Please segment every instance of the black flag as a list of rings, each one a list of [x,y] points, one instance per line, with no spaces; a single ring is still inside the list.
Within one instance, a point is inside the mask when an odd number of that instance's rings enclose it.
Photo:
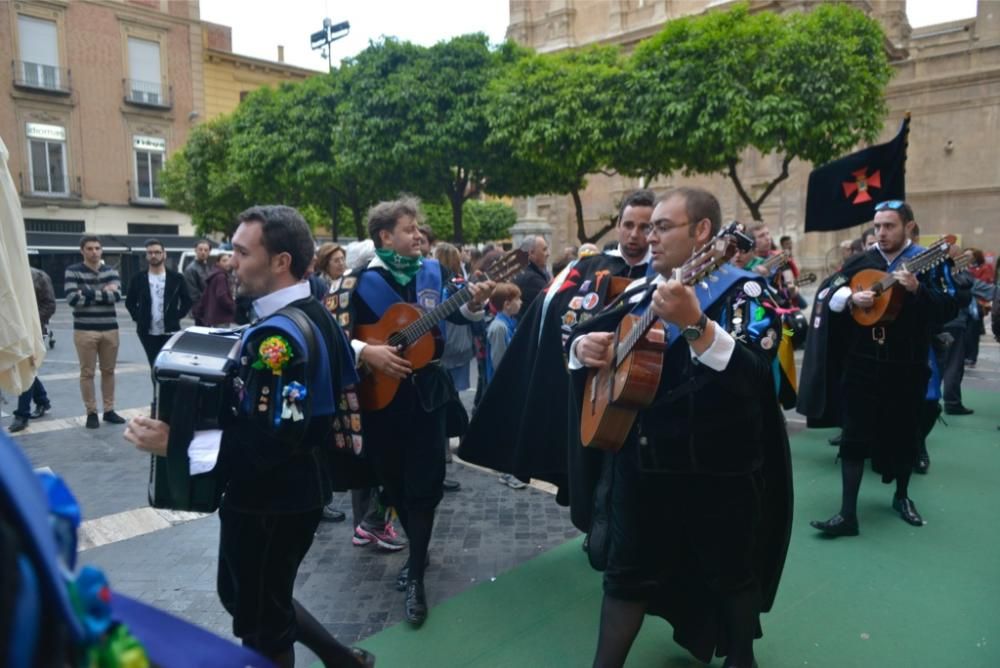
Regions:
[[[882,201],[905,198],[905,167],[910,117],[906,116],[896,137],[888,143],[873,146],[821,166],[810,173],[808,184],[805,223],[805,231],[835,231],[860,225],[874,219],[874,205]]]

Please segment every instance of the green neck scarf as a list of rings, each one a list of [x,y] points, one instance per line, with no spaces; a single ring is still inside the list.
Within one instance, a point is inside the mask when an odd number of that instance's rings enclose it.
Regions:
[[[422,257],[410,257],[402,256],[392,250],[379,248],[375,250],[376,255],[386,266],[396,281],[405,287],[414,278],[419,271],[422,263]]]

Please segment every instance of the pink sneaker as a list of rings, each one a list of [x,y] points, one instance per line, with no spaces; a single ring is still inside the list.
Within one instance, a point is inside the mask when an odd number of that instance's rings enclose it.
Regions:
[[[391,521],[387,521],[383,528],[369,530],[360,526],[355,529],[355,533],[352,542],[356,545],[363,545],[373,542],[379,547],[385,550],[392,551],[398,551],[407,547],[408,541],[397,533]],[[368,543],[361,543],[357,541],[360,539],[367,539]]]
[[[355,528],[352,538],[352,545],[362,547],[376,541],[373,535],[366,531],[360,526]]]

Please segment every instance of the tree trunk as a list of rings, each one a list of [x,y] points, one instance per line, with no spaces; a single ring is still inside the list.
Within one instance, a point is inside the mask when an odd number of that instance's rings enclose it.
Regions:
[[[463,213],[464,195],[460,192],[454,192],[450,194],[450,201],[452,209],[453,231],[453,243],[460,246],[463,242]]]
[[[365,213],[364,208],[357,201],[353,201],[350,205],[350,207],[355,228],[356,237],[359,241],[365,239],[367,236],[367,231],[364,222]]]
[[[584,222],[582,201],[578,189],[573,189],[570,193],[574,202],[577,230],[577,237],[581,244],[586,243],[594,243],[610,230],[614,228],[616,223],[613,222],[606,225],[593,235],[587,235]]]
[[[340,201],[337,193],[335,190],[331,190],[330,194],[331,218],[331,235],[333,241],[338,242],[340,225]]]
[[[729,159],[727,176],[733,183],[740,197],[747,207],[754,221],[763,222],[760,208],[766,199],[780,183],[789,177],[789,166],[793,156],[785,156],[782,162],[782,171],[774,180],[770,181],[760,196],[755,201],[745,189],[737,173],[737,159]]]
[[[466,192],[468,185],[468,176],[461,168],[457,168],[451,191],[448,195],[452,209],[453,231],[453,243],[460,246],[463,242],[463,205],[466,198]]]

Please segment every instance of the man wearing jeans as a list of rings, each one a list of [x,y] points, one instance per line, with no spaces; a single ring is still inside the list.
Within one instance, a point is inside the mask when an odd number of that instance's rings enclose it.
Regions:
[[[39,377],[36,376],[32,385],[19,396],[17,408],[14,412],[14,419],[9,428],[9,433],[15,433],[21,431],[27,427],[29,418],[40,418],[52,407],[46,391]],[[44,271],[31,267],[31,275],[41,324],[44,331],[55,311],[56,307],[54,291],[50,277]],[[33,413],[30,409],[33,400],[37,408]]]
[[[73,308],[74,342],[80,364],[80,389],[87,413],[86,428],[93,429],[99,428],[94,378],[96,365],[100,366],[104,421],[114,424],[122,424],[126,421],[114,411],[115,369],[119,344],[119,336],[115,305],[122,299],[119,273],[101,262],[102,248],[99,238],[95,236],[84,236],[79,243],[84,262],[71,265],[65,271],[65,286],[67,303]]]

